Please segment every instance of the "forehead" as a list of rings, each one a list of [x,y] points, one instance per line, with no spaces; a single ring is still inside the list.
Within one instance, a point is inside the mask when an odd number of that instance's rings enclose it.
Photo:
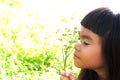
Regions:
[[[90,36],[91,34],[91,37],[94,33],[90,30],[84,27],[81,27],[81,29],[79,33],[81,35],[86,35]]]
[[[100,36],[88,29],[83,27],[81,27],[81,30],[79,34],[80,38],[87,39],[93,41],[100,40],[101,39]]]

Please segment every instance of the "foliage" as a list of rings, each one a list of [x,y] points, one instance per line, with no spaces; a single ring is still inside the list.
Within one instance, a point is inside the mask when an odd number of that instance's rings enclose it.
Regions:
[[[4,9],[0,8],[0,80],[55,80],[53,79],[57,80],[59,79],[59,75],[62,70],[66,70],[71,72],[76,75],[77,75],[78,71],[74,66],[72,58],[73,48],[76,38],[77,35],[76,34],[77,28],[68,28],[60,27],[62,28],[56,31],[48,31],[46,27],[46,26],[39,22],[41,21],[40,16],[35,13],[28,12],[23,10],[23,13],[19,14],[21,9],[22,5],[19,1],[20,0],[1,0],[0,2],[2,2],[2,7],[4,7]],[[61,23],[65,24],[67,23],[67,19],[65,18],[60,19],[62,20]],[[16,5],[19,4],[19,6]]]

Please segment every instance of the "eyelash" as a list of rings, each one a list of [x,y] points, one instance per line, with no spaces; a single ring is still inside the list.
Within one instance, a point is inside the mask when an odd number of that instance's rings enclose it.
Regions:
[[[86,42],[83,42],[83,44],[88,45],[90,45]]]
[[[84,40],[77,40],[79,41],[77,42],[82,44],[83,43],[85,45],[90,45]]]

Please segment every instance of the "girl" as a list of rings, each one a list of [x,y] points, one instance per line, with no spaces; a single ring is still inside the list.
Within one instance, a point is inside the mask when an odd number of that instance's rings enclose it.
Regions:
[[[86,15],[81,22],[81,31],[80,31],[78,39],[80,39],[80,43],[76,44],[75,46],[74,59],[74,63],[76,67],[81,68],[80,74],[79,75],[77,79],[78,80],[120,80],[120,43],[120,15],[118,12],[117,14],[113,13],[110,9],[106,8],[97,8]],[[76,80],[76,78],[71,74],[66,72],[62,72],[64,73],[61,73],[60,80]]]

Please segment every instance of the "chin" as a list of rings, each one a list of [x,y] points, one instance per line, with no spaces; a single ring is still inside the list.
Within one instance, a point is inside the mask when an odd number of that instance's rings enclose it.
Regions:
[[[77,68],[81,68],[82,67],[78,64],[74,62],[74,64]]]

